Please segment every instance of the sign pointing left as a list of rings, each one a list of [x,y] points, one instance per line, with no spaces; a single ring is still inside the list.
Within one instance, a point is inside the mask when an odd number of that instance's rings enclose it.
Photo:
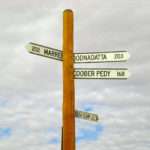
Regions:
[[[62,61],[62,51],[61,51],[57,49],[52,48],[37,44],[33,43],[30,43],[26,45],[26,48],[30,53],[46,57]]]

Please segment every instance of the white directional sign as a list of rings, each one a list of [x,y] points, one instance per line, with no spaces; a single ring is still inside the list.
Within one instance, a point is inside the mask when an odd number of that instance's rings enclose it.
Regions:
[[[75,79],[127,79],[129,76],[128,69],[124,68],[112,68],[114,69],[110,68],[76,68],[74,73]]]
[[[77,63],[90,63],[107,62],[122,62],[128,60],[129,56],[129,55],[127,51],[114,51],[110,52],[98,52],[82,53],[75,53],[74,56],[74,62]],[[53,59],[62,60],[62,54],[63,54],[61,50],[56,49],[41,45],[34,43],[29,43],[26,47],[30,53],[43,56],[46,57],[52,58]]]
[[[75,53],[74,58],[75,56],[75,63],[91,63],[106,62],[123,62],[127,60],[128,60],[129,56],[128,52],[126,51],[112,51],[110,52],[99,52],[83,53]]]
[[[27,49],[30,53],[46,57],[58,60],[62,60],[62,52],[59,50],[52,48],[37,44],[33,43],[29,43],[26,47]]]
[[[96,114],[85,112],[76,110],[75,112],[75,116],[78,118],[79,118],[92,121],[98,121],[99,119],[98,115]]]

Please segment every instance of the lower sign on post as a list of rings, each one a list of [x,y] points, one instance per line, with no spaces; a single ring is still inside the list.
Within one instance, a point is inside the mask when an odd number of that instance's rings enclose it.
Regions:
[[[129,76],[128,69],[124,68],[76,68],[74,73],[75,79],[127,79]]]
[[[96,121],[96,123],[99,119],[98,115],[96,114],[85,112],[76,110],[75,112],[75,116],[78,118],[79,118],[92,121]]]

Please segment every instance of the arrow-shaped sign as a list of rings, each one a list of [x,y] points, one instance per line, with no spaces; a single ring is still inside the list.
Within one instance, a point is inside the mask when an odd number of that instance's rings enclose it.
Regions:
[[[91,113],[87,112],[79,111],[77,110],[75,111],[75,115],[78,119],[79,118],[92,121],[96,121],[96,123],[99,119],[98,115],[96,114]]]
[[[123,62],[129,59],[129,55],[127,51],[112,51],[110,52],[98,52],[82,53],[75,53],[74,56],[74,62],[77,63],[91,63],[108,62]],[[28,43],[26,47],[27,49],[30,53],[46,57],[59,60],[61,61],[63,60],[62,57],[63,57],[62,54],[63,54],[61,50],[56,49],[49,47],[34,43]]]
[[[62,60],[62,51],[52,48],[37,44],[33,43],[30,43],[26,45],[26,48],[30,53],[46,57],[58,60]]]
[[[74,73],[75,79],[127,79],[129,76],[128,69],[124,68],[76,68]]]

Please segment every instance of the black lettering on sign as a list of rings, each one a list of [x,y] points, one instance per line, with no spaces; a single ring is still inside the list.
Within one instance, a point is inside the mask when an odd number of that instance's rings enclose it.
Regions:
[[[117,76],[125,76],[125,72],[123,71],[119,71],[121,72],[117,72]]]
[[[97,120],[95,115],[91,115],[91,120],[97,121],[95,120]]]
[[[124,57],[124,55],[120,53],[116,54],[115,53],[114,59],[123,59]]]
[[[32,51],[34,52],[38,52],[39,53],[40,52],[40,48],[35,46],[32,46]]]
[[[82,62],[86,61],[84,62],[88,61],[86,62],[90,61],[88,62],[92,61],[96,61],[103,60],[107,59],[107,56],[104,54],[80,54],[82,55],[79,54],[74,56],[74,61],[80,61],[78,62],[82,61],[80,62],[84,61]]]
[[[103,60],[108,58],[107,57],[105,54],[104,54],[102,54],[102,58]]]
[[[82,70],[84,71],[80,71],[76,70],[75,72],[75,76],[78,77],[89,77],[94,76],[94,71],[90,70],[92,71],[89,70],[89,71],[84,70],[86,71]]]
[[[44,55],[49,55],[49,50],[48,49],[44,49]]]
[[[58,52],[53,50],[47,49],[45,47],[44,51],[44,55],[53,57],[54,58],[61,59],[62,57],[61,52]]]
[[[82,116],[81,112],[77,111],[76,110],[76,115],[77,117],[81,117]]]
[[[86,115],[85,113],[85,118],[88,119],[90,119],[90,114],[88,112]]]
[[[110,75],[110,71],[101,71],[97,70],[96,73],[97,77],[109,77]]]

